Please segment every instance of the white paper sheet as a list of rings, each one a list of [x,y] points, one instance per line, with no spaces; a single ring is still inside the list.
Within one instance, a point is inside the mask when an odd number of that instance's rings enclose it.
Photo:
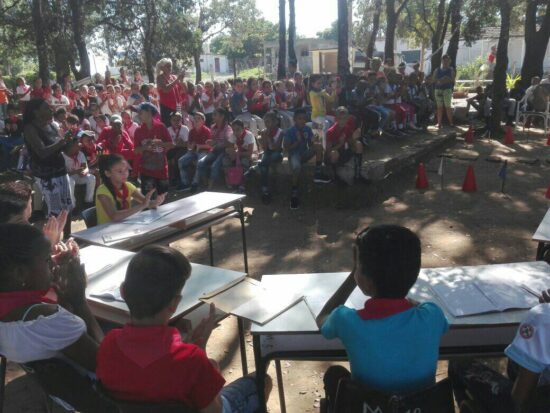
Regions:
[[[161,212],[156,209],[151,209],[132,216],[120,222],[126,224],[131,224],[146,225],[156,221],[169,214],[175,211],[167,211]]]
[[[303,294],[297,293],[288,293],[284,295],[278,294],[274,294],[269,291],[263,290],[260,295],[250,300],[245,302],[231,311],[232,314],[244,318],[261,325],[265,324],[299,302],[303,299]]]
[[[103,291],[98,293],[94,293],[90,294],[90,296],[110,301],[115,301],[124,302],[124,300],[121,295],[119,286],[114,286],[112,287],[107,289]]]

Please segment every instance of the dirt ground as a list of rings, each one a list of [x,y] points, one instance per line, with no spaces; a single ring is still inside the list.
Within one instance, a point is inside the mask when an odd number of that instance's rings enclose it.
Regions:
[[[531,134],[529,141],[516,130],[516,144],[508,148],[497,141],[476,139],[474,146],[465,146],[460,137],[455,146],[446,152],[450,157],[445,160],[443,188],[437,171],[440,164],[437,154],[426,160],[430,188],[422,192],[414,188],[416,168],[409,168],[370,187],[358,186],[350,191],[366,191],[373,194],[366,205],[359,208],[337,209],[318,201],[317,191],[325,193],[334,189],[309,185],[300,210],[289,211],[287,194],[280,193],[270,206],[263,205],[255,192],[246,199],[248,251],[251,275],[259,277],[263,274],[345,271],[351,269],[351,244],[356,232],[368,225],[382,223],[393,223],[406,226],[417,232],[423,242],[422,266],[427,267],[491,264],[535,260],[536,245],[531,238],[550,203],[544,196],[550,181],[550,149],[543,134]],[[319,398],[323,395],[322,375],[331,362],[282,362],[287,412],[318,412]],[[207,349],[210,356],[219,361],[228,382],[241,376],[236,321],[229,316],[214,332]],[[235,221],[223,223],[213,229],[216,266],[242,271],[242,257],[239,224]],[[27,379],[18,379],[7,385],[7,412],[37,412],[36,395]],[[196,234],[174,244],[194,262],[208,263],[206,234]],[[460,191],[468,165],[473,165],[476,174],[478,191],[473,194]],[[487,157],[498,157],[509,160],[505,193],[500,193],[501,183],[498,174],[501,164],[487,161]],[[271,412],[279,411],[276,385],[268,404]],[[251,337],[247,337],[247,353],[249,366],[254,366]],[[21,371],[10,364],[10,380],[19,376]],[[445,377],[446,363],[441,361],[438,376]],[[460,160],[475,156],[478,160]],[[270,374],[275,377],[274,369],[271,365]],[[83,222],[74,222],[75,228]]]

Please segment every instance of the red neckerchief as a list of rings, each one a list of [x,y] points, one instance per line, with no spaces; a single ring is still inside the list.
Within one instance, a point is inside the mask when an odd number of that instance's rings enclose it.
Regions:
[[[411,309],[414,306],[406,299],[396,299],[376,298],[372,298],[367,300],[363,309],[356,311],[362,320],[380,319],[385,318]]]
[[[275,135],[276,137],[279,131],[279,128],[275,128],[273,132],[269,132],[269,136],[271,139],[275,138]]]
[[[56,304],[56,302],[50,298],[44,297],[50,290],[21,290],[23,291],[6,292],[0,293],[0,320],[4,318],[13,311],[18,308],[35,304],[45,303],[52,304]]]
[[[116,188],[114,188],[116,198],[120,200],[121,202],[121,210],[125,210],[129,208],[128,198],[129,192],[128,187],[125,182],[122,187],[122,191],[120,191]]]
[[[247,132],[246,129],[245,129],[241,135],[237,137],[236,142],[238,149],[238,151],[242,151],[243,150],[244,138],[245,137]]]

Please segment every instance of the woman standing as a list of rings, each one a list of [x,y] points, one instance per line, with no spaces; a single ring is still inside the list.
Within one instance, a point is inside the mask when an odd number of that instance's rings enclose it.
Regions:
[[[172,61],[168,58],[162,58],[156,65],[156,69],[157,77],[156,82],[160,100],[160,105],[161,119],[166,127],[170,127],[170,114],[174,112],[178,112],[179,99],[181,95],[181,83],[184,77],[183,73],[177,76],[172,73]]]
[[[450,66],[451,60],[447,54],[442,57],[442,66],[436,70],[434,74],[435,86],[435,97],[437,109],[437,118],[438,128],[441,129],[442,127],[443,114],[446,113],[450,125],[454,126],[453,122],[452,103],[452,97],[456,74],[454,69]]]
[[[70,212],[74,206],[72,202],[69,177],[66,169],[62,151],[66,144],[65,140],[59,137],[58,133],[51,123],[53,113],[45,99],[37,98],[27,102],[23,119],[24,129],[23,128],[24,138],[30,155],[32,175],[36,178],[48,208],[48,216],[57,216],[64,210]],[[70,233],[70,216],[64,231],[66,238]]]

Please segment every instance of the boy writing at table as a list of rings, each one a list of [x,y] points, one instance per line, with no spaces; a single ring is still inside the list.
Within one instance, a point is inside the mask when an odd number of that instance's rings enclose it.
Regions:
[[[329,408],[333,406],[339,379],[349,377],[371,388],[382,392],[403,394],[422,390],[434,384],[439,351],[440,338],[448,330],[448,323],[441,309],[433,303],[418,304],[406,298],[417,279],[421,263],[421,247],[419,238],[407,228],[391,225],[379,225],[367,229],[358,234],[353,247],[354,259],[354,268],[344,283],[327,303],[317,318],[321,333],[327,339],[339,338],[346,349],[350,361],[351,373],[342,366],[331,366],[324,376],[325,389]],[[363,309],[357,311],[342,305],[357,285],[366,296],[372,297],[366,301]]]
[[[259,408],[255,376],[245,376],[224,387],[225,380],[219,371],[217,363],[208,359],[205,349],[209,336],[216,323],[214,305],[210,307],[210,315],[190,331],[184,324],[169,327],[168,322],[173,316],[182,297],[181,292],[192,271],[191,264],[181,252],[166,246],[152,245],[146,247],[134,256],[129,264],[125,279],[120,289],[130,311],[131,323],[120,329],[112,330],[101,344],[97,359],[97,374],[104,387],[117,399],[157,403],[170,402],[180,402],[203,413],[253,413]],[[271,387],[271,382],[266,380],[266,399]],[[182,334],[188,338],[188,342],[184,341]]]

